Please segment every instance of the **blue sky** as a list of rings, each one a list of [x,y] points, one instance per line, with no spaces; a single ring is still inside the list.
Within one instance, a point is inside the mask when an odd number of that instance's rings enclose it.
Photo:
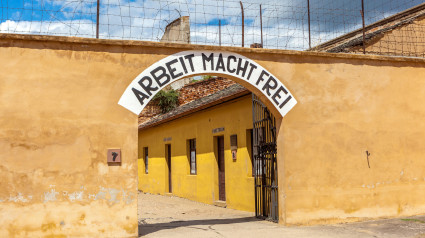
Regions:
[[[96,18],[86,7],[96,7],[96,0],[84,0],[84,2],[76,0],[68,1],[30,0],[1,0],[1,17],[2,21],[8,20],[23,21],[46,21],[65,20],[71,17],[66,13],[72,14],[75,19],[89,19],[95,22]]]
[[[206,44],[218,44],[218,19],[222,20],[222,40],[224,45],[240,45],[241,39],[241,14],[239,1],[233,0],[125,0],[101,0],[100,32],[101,38],[144,40],[159,41],[166,25],[177,17],[185,15],[190,16],[191,26],[191,38],[193,43]],[[91,37],[95,37],[96,5],[97,0],[0,0],[0,32],[44,34]],[[243,1],[245,10],[245,45],[260,41],[259,3],[263,5],[263,31],[266,48],[307,49],[308,42],[307,0],[275,0],[269,1],[248,0]],[[313,45],[318,44],[361,27],[361,0],[310,0],[311,24]],[[379,20],[423,2],[423,0],[365,0],[366,24]]]

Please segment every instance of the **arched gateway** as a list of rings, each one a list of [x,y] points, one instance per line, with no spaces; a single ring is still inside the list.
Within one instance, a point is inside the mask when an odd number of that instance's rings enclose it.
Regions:
[[[297,102],[286,87],[271,73],[251,59],[235,53],[216,51],[183,51],[178,53],[171,55],[157,62],[146,69],[133,80],[119,100],[119,104],[136,114],[139,114],[156,93],[166,86],[177,80],[186,77],[207,74],[224,75],[231,78],[256,93],[260,92],[267,98],[283,118],[296,104]]]
[[[286,87],[275,76],[253,60],[235,53],[218,51],[184,51],[169,56],[157,62],[146,69],[135,78],[127,88],[120,99],[119,104],[138,115],[158,91],[175,81],[185,77],[209,74],[220,75],[230,78],[246,87],[261,97],[269,107],[273,107],[276,116],[284,116],[298,103]],[[253,158],[255,170],[255,208],[256,216],[278,221],[277,170],[277,161],[276,126],[274,118],[266,107],[260,100],[256,98],[253,102],[253,114],[257,115],[253,121],[254,150]],[[168,179],[169,186],[171,186],[171,166],[168,162]],[[259,118],[259,115],[266,115],[270,116]],[[265,176],[269,180],[263,180]],[[260,112],[255,112],[262,108]],[[224,186],[219,187],[224,190]]]

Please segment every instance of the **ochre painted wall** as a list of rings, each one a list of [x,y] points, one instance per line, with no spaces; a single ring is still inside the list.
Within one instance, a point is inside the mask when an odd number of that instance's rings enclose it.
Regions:
[[[375,61],[376,62],[352,61],[348,62],[338,61],[329,58],[321,60],[320,64],[313,61],[301,64],[274,63],[269,66],[286,68],[289,73],[287,83],[300,103],[283,120],[279,135],[283,137],[282,153],[284,162],[286,206],[286,223],[291,224],[304,224],[345,222],[380,217],[404,216],[425,213],[425,112],[425,69],[424,64]],[[366,151],[370,153],[368,166]]]
[[[259,63],[284,83],[299,102],[280,122],[278,137],[279,194],[280,222],[290,224],[334,223],[382,217],[393,217],[425,213],[425,108],[425,59],[287,51],[142,42],[0,34],[0,168],[0,201],[1,221],[0,236],[13,236],[30,237],[47,235],[98,236],[137,236],[136,196],[137,192],[137,117],[117,104],[118,100],[131,81],[141,72],[155,62],[171,54],[186,50],[224,50],[239,53]],[[123,160],[122,166],[106,166],[106,148],[121,148]],[[234,79],[253,91],[245,81]],[[367,165],[366,149],[369,153],[370,169]]]
[[[0,237],[42,237],[46,236],[99,237],[136,237],[137,230],[137,116],[117,105],[119,97],[136,74],[123,69],[130,66],[121,60],[121,55],[87,50],[87,46],[80,45],[85,51],[71,50],[69,46],[57,46],[62,49],[53,50],[43,44],[54,46],[55,44],[31,42],[22,43],[9,41],[1,41],[0,56],[0,212]],[[108,148],[121,148],[122,162],[121,166],[107,166],[106,157]]]
[[[252,115],[251,103],[251,94],[242,98],[236,99],[167,123],[139,131],[139,191],[162,194],[168,193],[168,167],[165,157],[165,144],[171,144],[172,168],[172,194],[178,196],[205,203],[211,204],[218,200],[218,171],[217,158],[215,152],[217,151],[215,139],[216,136],[224,136],[225,162],[226,203],[228,208],[250,211],[254,211],[254,183],[250,156],[247,147],[246,137],[251,138],[247,129],[252,129],[252,117],[246,115]],[[196,138],[197,168],[197,175],[190,174],[187,140]],[[230,135],[237,134],[238,143],[237,160],[233,161],[230,149]],[[144,147],[148,147],[148,174],[145,173],[144,156]],[[213,134],[212,129],[224,127],[224,131]],[[164,138],[171,137],[171,141],[164,142]]]

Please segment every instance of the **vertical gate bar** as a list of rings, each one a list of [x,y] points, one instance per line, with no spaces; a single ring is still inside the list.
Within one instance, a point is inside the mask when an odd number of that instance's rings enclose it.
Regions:
[[[258,216],[258,209],[257,202],[258,204],[257,187],[257,177],[256,166],[257,168],[256,161],[256,129],[255,122],[256,124],[255,109],[255,96],[252,92],[252,111],[253,129],[253,142],[252,140],[253,146],[252,157],[254,161],[253,165],[254,167],[254,185],[255,203],[255,216]]]
[[[259,143],[261,147],[260,152],[260,158],[262,169],[262,192],[263,202],[262,204],[263,214],[262,214],[265,218],[267,215],[267,202],[266,183],[266,166],[265,162],[263,144],[264,146],[265,132],[266,132],[265,128],[264,115],[264,111],[262,106],[260,103],[260,107],[261,121],[262,119],[261,126],[261,139]]]
[[[256,144],[257,150],[257,154],[256,158],[257,162],[257,191],[259,199],[258,200],[258,216],[261,216],[263,212],[261,209],[262,199],[263,199],[261,195],[261,178],[259,177],[261,173],[259,173],[260,169],[260,156],[259,154],[260,152],[258,144],[259,144],[259,133],[258,129],[259,125],[259,120],[258,111],[259,113],[258,106],[257,98],[256,96],[255,107],[255,113],[256,119],[255,117],[256,122],[255,122],[257,127],[255,130],[257,131],[256,140],[257,138]]]
[[[271,203],[270,194],[270,157],[269,153],[266,154],[267,168],[266,166],[267,172],[266,178],[267,188],[267,218],[270,218],[270,201]],[[266,142],[266,152],[268,152],[268,148],[267,147],[270,140],[270,123],[269,121],[265,121],[267,133]],[[264,109],[264,115],[266,119],[267,117],[267,113]]]
[[[261,196],[261,178],[259,177],[261,173],[258,172],[262,168],[260,166],[260,159],[259,161],[260,156],[259,154],[260,152],[258,144],[259,144],[259,133],[258,129],[259,125],[259,122],[258,122],[260,118],[258,114],[259,110],[258,111],[258,106],[257,97],[255,97],[256,101],[255,102],[255,113],[256,119],[255,117],[257,129],[256,127],[257,135],[256,134],[257,142],[256,140],[257,153],[257,158],[256,156],[257,164],[257,170],[258,174],[257,175],[257,191],[259,199],[258,200],[258,216],[261,216],[263,212],[261,209],[261,202],[263,198]]]
[[[265,181],[265,202],[266,200],[265,207],[265,215],[267,219],[269,216],[269,170],[269,163],[267,151],[267,146],[269,131],[268,124],[266,120],[264,120],[264,126],[265,130],[264,137],[264,142],[263,140],[264,147],[263,151],[264,153],[263,157],[265,164],[265,177],[264,175]],[[267,111],[263,110],[263,119],[267,118],[266,117],[266,112]]]
[[[269,133],[269,126],[267,121],[265,119],[264,121],[265,133],[264,142],[263,140],[264,145],[264,149],[263,152],[265,152],[263,157],[265,162],[265,193],[266,201],[265,205],[266,205],[265,215],[268,219],[269,215],[269,203],[270,205],[269,198],[269,163],[267,151],[267,145]],[[266,112],[267,111],[263,110],[263,118],[266,119]]]

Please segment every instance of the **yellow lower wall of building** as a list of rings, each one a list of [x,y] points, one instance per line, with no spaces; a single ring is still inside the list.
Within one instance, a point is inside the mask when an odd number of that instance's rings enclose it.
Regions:
[[[159,194],[168,193],[168,169],[165,157],[166,150],[164,145],[171,144],[172,167],[172,194],[178,196],[205,203],[211,204],[218,199],[218,166],[215,152],[216,146],[214,141],[216,136],[224,136],[226,197],[227,207],[241,210],[254,211],[254,180],[252,176],[252,170],[251,161],[247,147],[247,129],[252,129],[252,123],[251,112],[251,95],[234,100],[171,122],[139,131],[139,190],[150,193]],[[190,175],[187,140],[196,138],[197,166],[197,175]],[[230,149],[230,138],[232,134],[237,134],[238,143],[237,160],[233,161]],[[149,155],[148,163],[149,173],[145,173],[143,154],[143,147],[148,147]],[[212,129],[224,127],[224,131],[212,134]],[[164,138],[172,137],[171,141],[164,142]]]

